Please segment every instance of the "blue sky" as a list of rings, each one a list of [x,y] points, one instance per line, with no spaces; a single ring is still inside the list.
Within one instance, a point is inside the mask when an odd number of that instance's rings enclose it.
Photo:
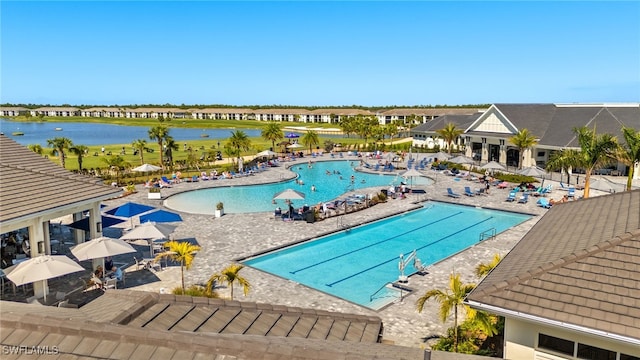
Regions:
[[[359,105],[367,106],[555,102],[640,102],[640,2],[549,1],[537,2],[431,1],[390,2],[342,1],[328,2],[292,1],[179,2],[13,1],[1,1],[1,58],[0,103],[73,104],[190,104],[336,106]]]

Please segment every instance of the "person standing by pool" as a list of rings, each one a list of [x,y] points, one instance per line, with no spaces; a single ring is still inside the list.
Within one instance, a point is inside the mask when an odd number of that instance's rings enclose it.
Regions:
[[[314,192],[316,191],[316,189],[315,185],[312,185],[311,187],[311,191]]]

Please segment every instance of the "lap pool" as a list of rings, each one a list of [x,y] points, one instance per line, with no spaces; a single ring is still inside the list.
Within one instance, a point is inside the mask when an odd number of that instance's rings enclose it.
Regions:
[[[241,261],[246,265],[305,285],[312,288],[374,310],[378,310],[400,298],[399,290],[385,285],[397,281],[399,276],[399,255],[409,256],[414,250],[423,265],[431,265],[478,243],[480,234],[487,231],[502,232],[529,219],[530,215],[435,202],[429,202],[423,208],[339,232],[277,251]],[[411,264],[405,268],[405,276],[415,272]]]
[[[312,205],[333,200],[348,192],[355,191],[370,187],[387,187],[392,184],[399,185],[401,181],[406,181],[402,177],[395,174],[381,172],[377,173],[366,173],[357,171],[353,168],[359,164],[357,160],[342,160],[340,161],[322,161],[314,162],[310,168],[306,163],[295,165],[289,169],[298,174],[297,179],[269,184],[238,186],[228,186],[190,191],[171,196],[163,203],[169,208],[187,213],[214,214],[216,202],[224,202],[225,213],[243,213],[272,211],[278,206],[286,208],[283,200],[273,205],[272,200],[274,194],[289,188],[305,193],[305,200],[293,200],[293,206],[299,207],[305,204]],[[422,186],[431,184],[432,180],[425,177],[415,177],[411,179],[413,184]],[[296,184],[296,180],[301,180],[303,185]],[[315,184],[316,191],[310,191]],[[229,180],[214,180],[222,182]],[[354,177],[353,183],[350,176]]]

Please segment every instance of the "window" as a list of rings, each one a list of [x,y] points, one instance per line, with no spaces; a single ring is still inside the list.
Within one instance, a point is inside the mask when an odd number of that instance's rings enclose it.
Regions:
[[[578,350],[577,357],[581,359],[594,360],[616,360],[616,352],[611,351],[592,346],[587,345],[579,343],[578,346]]]
[[[544,157],[545,155],[545,151],[539,151],[537,154],[538,157]]]
[[[540,333],[539,332],[538,344],[538,348],[543,349],[550,350],[571,356],[573,356],[574,352],[574,342],[567,340],[558,338]]]
[[[619,360],[640,360],[640,358],[634,356],[623,354],[621,352]]]

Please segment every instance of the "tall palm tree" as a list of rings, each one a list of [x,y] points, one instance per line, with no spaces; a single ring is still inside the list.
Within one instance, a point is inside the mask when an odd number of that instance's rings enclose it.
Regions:
[[[275,142],[280,140],[284,138],[284,135],[281,128],[280,124],[276,122],[269,122],[262,131],[261,135],[264,139],[272,142],[272,150],[275,149]]]
[[[454,124],[450,122],[445,125],[445,127],[441,129],[436,131],[436,132],[447,144],[449,155],[452,151],[452,144],[458,137],[464,133],[463,129],[456,128],[458,127]]]
[[[230,297],[232,301],[234,297],[234,284],[236,283],[242,287],[244,295],[246,296],[250,289],[250,285],[248,281],[243,277],[239,275],[240,270],[241,270],[245,267],[240,264],[232,264],[225,268],[219,273],[212,275],[208,281],[207,286],[209,289],[213,289],[214,283],[217,282],[224,283],[228,285],[230,289]]]
[[[454,352],[457,352],[458,346],[458,308],[463,305],[463,301],[469,292],[471,292],[475,286],[474,284],[463,284],[460,279],[460,275],[452,273],[450,276],[449,287],[443,291],[438,289],[429,290],[421,297],[416,302],[416,307],[418,312],[422,312],[425,304],[429,299],[434,298],[440,303],[440,307],[439,312],[441,320],[444,324],[453,309],[454,315]]]
[[[144,152],[147,151],[147,141],[143,139],[136,139],[131,144],[133,148],[139,152],[140,159],[141,163],[141,165],[144,164]]]
[[[44,151],[41,145],[39,144],[31,144],[27,146],[29,149],[37,154],[42,155]]]
[[[636,131],[635,129],[628,127],[623,127],[622,130],[625,141],[625,144],[621,146],[617,156],[618,160],[630,167],[627,180],[626,190],[630,192],[632,185],[632,181],[634,173],[634,168],[640,161],[640,131]]]
[[[603,167],[611,163],[619,149],[619,146],[615,138],[610,134],[605,134],[597,135],[595,126],[593,130],[586,127],[574,128],[574,132],[576,133],[581,149],[576,158],[565,159],[565,162],[573,162],[573,167],[581,167],[585,169],[584,198],[588,198],[590,191],[590,178],[592,173],[595,168]]]
[[[160,155],[160,163],[161,167],[164,167],[164,162],[163,153],[164,151],[163,144],[167,136],[169,136],[169,128],[163,125],[159,125],[151,128],[148,132],[149,138],[156,141],[159,147]]]
[[[83,170],[82,166],[83,162],[83,157],[87,154],[89,149],[87,146],[83,145],[75,145],[71,147],[70,146],[69,151],[72,153],[77,156],[78,165],[79,167],[79,171]]]
[[[519,154],[518,165],[518,169],[521,169],[522,167],[523,152],[528,149],[536,145],[538,142],[537,138],[532,134],[526,128],[519,131],[513,136],[509,138],[509,142],[518,148]]]
[[[174,240],[165,243],[165,247],[169,250],[159,254],[155,257],[157,261],[159,261],[165,258],[180,263],[181,269],[181,284],[183,295],[185,290],[184,271],[185,269],[189,270],[192,265],[196,253],[201,249],[200,246],[192,244],[186,241],[179,242]]]
[[[58,152],[59,154],[61,166],[64,168],[65,166],[66,155],[65,150],[67,150],[74,145],[69,138],[63,137],[57,137],[52,139],[48,139],[47,142],[48,146],[54,149],[54,151]]]
[[[398,126],[396,123],[390,123],[386,125],[385,126],[383,131],[384,135],[388,135],[390,138],[390,144],[392,147],[393,143],[393,137],[399,133]]]
[[[236,131],[232,132],[231,136],[228,140],[227,144],[232,148],[236,149],[236,155],[239,159],[242,151],[246,151],[250,149],[251,145],[251,141],[244,131],[239,130]]]
[[[312,151],[312,146],[317,146],[320,142],[319,137],[317,132],[312,130],[309,130],[302,136],[301,141],[304,145],[309,147],[309,152],[311,155]]]

